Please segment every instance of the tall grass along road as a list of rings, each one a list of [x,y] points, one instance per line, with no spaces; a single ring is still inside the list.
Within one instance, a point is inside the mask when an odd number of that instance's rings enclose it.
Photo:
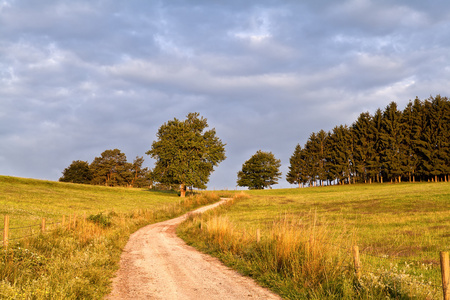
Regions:
[[[279,297],[259,286],[250,279],[242,276],[224,266],[216,259],[198,252],[193,248],[185,244],[181,239],[176,236],[175,228],[187,218],[188,214],[177,218],[144,227],[132,234],[121,257],[120,268],[113,282],[113,290],[107,299],[246,299],[250,298],[257,299],[279,299]],[[196,210],[192,213],[200,213],[206,210],[214,208],[227,201],[224,199],[219,202]]]

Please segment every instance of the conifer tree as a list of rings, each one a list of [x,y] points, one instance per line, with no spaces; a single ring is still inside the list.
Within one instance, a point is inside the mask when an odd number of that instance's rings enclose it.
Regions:
[[[403,130],[404,136],[402,149],[405,153],[403,164],[405,173],[407,175],[409,182],[415,181],[415,174],[417,169],[418,161],[418,156],[417,152],[415,148],[415,136],[416,134],[415,129],[417,129],[416,123],[420,123],[417,119],[421,117],[420,114],[416,114],[413,103],[410,101],[407,105],[403,111],[401,121],[403,125]]]
[[[329,158],[330,162],[330,171],[334,178],[338,180],[339,183],[344,183],[346,179],[348,183],[351,183],[352,169],[352,140],[350,131],[347,126],[340,125],[333,128],[332,132],[329,138],[331,146],[333,150],[329,152],[330,154]]]
[[[90,168],[93,174],[91,183],[93,184],[111,186],[125,186],[127,181],[127,168],[128,170],[127,160],[125,154],[118,149],[114,149],[112,150],[106,150],[102,152],[100,157],[96,157],[92,163],[90,164]]]
[[[308,181],[310,185],[315,186],[318,179],[319,179],[320,167],[320,147],[316,133],[312,132],[310,136],[305,145],[305,149],[306,157],[305,161],[306,163],[306,172]]]
[[[307,183],[306,162],[307,157],[305,156],[305,152],[298,143],[294,151],[294,152],[290,158],[290,162],[289,171],[285,179],[291,184],[298,184],[300,188],[303,184]]]
[[[373,138],[374,142],[374,151],[375,155],[373,160],[369,162],[369,171],[371,176],[378,182],[383,182],[382,171],[382,165],[381,154],[383,150],[382,137],[381,139],[382,133],[382,123],[383,115],[381,109],[377,109],[372,118],[371,130],[371,134]]]
[[[361,113],[357,120],[353,124],[351,129],[353,134],[354,140],[354,146],[353,159],[357,176],[361,182],[371,181],[373,172],[371,170],[373,167],[375,160],[376,153],[375,152],[375,137],[372,119],[372,116],[367,112]]]
[[[402,148],[403,136],[403,128],[401,120],[401,111],[398,110],[396,102],[391,102],[385,109],[383,113],[381,139],[383,147],[383,151],[381,153],[381,159],[383,163],[383,170],[387,177],[396,182],[401,181],[401,177],[403,173],[403,169],[404,153]]]
[[[449,144],[448,138],[448,114],[446,115],[447,107],[446,100],[439,95],[435,97],[430,97],[429,101],[425,101],[426,117],[426,126],[423,132],[423,135],[426,146],[423,150],[425,154],[426,158],[424,162],[424,166],[428,174],[432,180],[437,181],[445,174],[448,174],[448,166],[446,163],[448,160],[447,156]]]

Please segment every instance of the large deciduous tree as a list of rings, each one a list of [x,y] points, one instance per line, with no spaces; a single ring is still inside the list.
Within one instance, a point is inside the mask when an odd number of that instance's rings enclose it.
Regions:
[[[204,131],[208,126],[206,118],[201,117],[196,113],[189,113],[184,121],[175,119],[163,124],[159,129],[157,135],[157,140],[152,143],[152,148],[145,153],[156,160],[152,176],[157,181],[161,183],[170,185],[175,184],[180,185],[181,195],[184,198],[186,191],[186,187],[205,188],[211,174],[216,166],[226,158],[225,153],[225,145],[216,135],[215,129]]]
[[[279,169],[281,165],[281,161],[274,156],[271,152],[265,152],[258,150],[252,157],[243,164],[242,170],[238,172],[238,177],[237,184],[242,187],[246,186],[250,189],[263,189],[270,186],[278,183],[278,179],[281,177],[281,173]]]
[[[63,174],[63,175],[59,180],[59,181],[64,182],[68,182],[84,184],[89,184],[92,179],[92,173],[89,167],[89,166],[88,162],[84,161],[76,160],[71,163],[71,165],[64,169]]]

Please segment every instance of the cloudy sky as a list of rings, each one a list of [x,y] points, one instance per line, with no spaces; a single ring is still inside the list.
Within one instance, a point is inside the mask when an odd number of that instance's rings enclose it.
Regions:
[[[303,145],[311,133],[323,129],[327,131],[340,124],[351,124],[362,111],[372,112],[395,101],[402,110],[409,100],[437,95],[450,96],[450,3],[446,0],[417,1],[367,0],[333,1],[322,0],[296,1],[133,0],[121,1],[104,0],[68,1],[0,0],[0,174],[41,179],[58,180],[63,170],[74,160],[84,160],[90,162],[104,150],[117,148],[123,151],[130,162],[137,156],[144,156],[147,166],[152,167],[154,162],[146,155],[160,125],[173,118],[184,119],[189,112],[200,112],[226,145],[227,160],[221,163],[211,177],[209,188],[235,188],[237,173],[245,161],[258,150],[270,151],[282,161],[283,178],[276,187],[290,187],[285,180],[290,158],[297,143]]]

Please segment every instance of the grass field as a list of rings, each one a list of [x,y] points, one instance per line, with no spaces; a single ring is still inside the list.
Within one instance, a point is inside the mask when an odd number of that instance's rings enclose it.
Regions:
[[[9,245],[7,249],[0,247],[0,299],[101,299],[109,292],[111,279],[118,267],[121,252],[131,234],[142,226],[174,217],[202,205],[219,200],[218,195],[205,193],[181,200],[176,193],[151,191],[143,189],[116,188],[73,184],[0,176],[0,214],[2,218],[0,235],[3,234],[3,216],[8,215],[10,219]],[[48,224],[52,224],[45,234],[41,234],[39,225],[42,218],[46,218]],[[62,216],[67,216],[65,226],[54,223],[62,221]],[[22,238],[32,233],[31,237]]]
[[[196,218],[191,218],[190,223],[185,223],[179,232],[188,242],[205,251],[209,251],[242,272],[251,275],[264,285],[269,286],[284,297],[292,299],[313,298],[375,298],[420,299],[426,297],[438,299],[442,297],[440,284],[439,251],[450,251],[450,183],[404,183],[319,187],[315,188],[248,191],[231,205],[215,213]],[[363,275],[361,280],[355,281],[350,250],[353,245],[358,245],[360,249]],[[261,242],[256,244],[256,231],[260,230]]]
[[[0,176],[0,215],[9,214],[11,221],[11,226],[34,224],[44,217],[50,220],[60,220],[61,215],[79,214],[91,214],[105,211],[128,212],[134,209],[152,209],[166,204],[178,202],[180,198],[174,193],[167,193],[151,191],[144,189],[118,188],[55,182],[4,176]]]

